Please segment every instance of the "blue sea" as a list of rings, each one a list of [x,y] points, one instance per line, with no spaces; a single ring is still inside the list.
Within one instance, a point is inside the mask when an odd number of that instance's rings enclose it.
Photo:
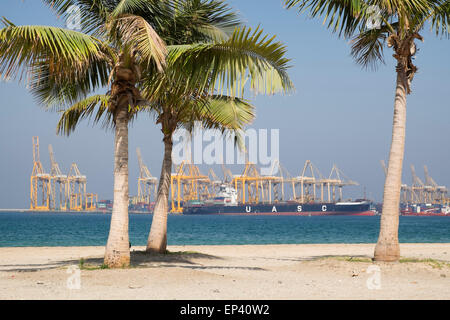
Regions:
[[[307,217],[285,216],[189,216],[175,215],[168,218],[168,245],[212,245],[263,244],[299,244],[322,243],[376,243],[379,230],[379,216],[317,216]],[[107,214],[83,213],[78,214],[68,213],[36,213],[4,212],[0,214],[0,247],[37,246],[104,246],[107,240],[111,216]],[[400,217],[399,240],[404,243],[450,243],[450,217]],[[153,215],[130,214],[130,242],[135,246],[145,246]]]

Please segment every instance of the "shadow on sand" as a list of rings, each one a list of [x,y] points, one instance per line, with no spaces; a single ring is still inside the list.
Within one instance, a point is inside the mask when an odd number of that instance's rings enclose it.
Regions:
[[[129,268],[156,268],[165,267],[197,269],[233,269],[263,271],[267,269],[258,267],[211,265],[207,262],[213,260],[220,261],[226,260],[222,257],[196,252],[187,251],[169,252],[165,254],[149,253],[144,251],[132,250],[130,254],[131,263]],[[103,257],[88,257],[78,260],[70,259],[66,260],[50,262],[46,264],[16,264],[12,265],[0,264],[0,271],[7,272],[34,272],[38,271],[65,268],[69,266],[77,266],[83,270],[92,270],[109,269],[103,265]],[[256,259],[298,262],[315,261],[327,259],[333,259],[351,262],[372,262],[372,257],[365,255],[319,255],[315,256],[291,257],[255,257]]]
[[[206,266],[201,263],[202,260],[223,260],[223,258],[216,256],[195,252],[184,251],[176,252],[169,252],[165,254],[148,253],[144,251],[138,251],[134,250],[130,252],[130,268],[144,268],[167,267],[177,267],[199,269],[226,268],[246,268],[238,267]],[[103,257],[88,257],[77,260],[71,259],[59,261],[52,261],[46,264],[0,264],[0,271],[7,272],[32,272],[62,268],[70,266],[77,266],[84,270],[92,270],[107,269],[103,264]],[[247,268],[251,270],[256,268]]]

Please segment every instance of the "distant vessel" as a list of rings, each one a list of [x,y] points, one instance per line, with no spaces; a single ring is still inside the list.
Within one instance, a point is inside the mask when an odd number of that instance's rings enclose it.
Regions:
[[[365,199],[354,201],[330,203],[318,203],[314,202],[308,203],[301,203],[294,201],[288,201],[269,203],[246,204],[238,203],[238,198],[237,191],[233,188],[226,185],[222,185],[217,195],[213,199],[204,201],[194,201],[186,202],[183,207],[183,214],[190,215],[285,215],[308,216],[356,215],[365,216],[373,216],[378,214],[371,202]]]
[[[450,206],[446,205],[424,204],[407,204],[401,208],[401,215],[406,216],[450,216]]]

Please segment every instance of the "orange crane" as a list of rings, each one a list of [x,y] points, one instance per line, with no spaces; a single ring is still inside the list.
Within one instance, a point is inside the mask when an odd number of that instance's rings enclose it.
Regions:
[[[63,174],[60,169],[58,164],[55,159],[53,149],[51,143],[48,148],[51,163],[50,180],[51,184],[50,193],[50,209],[54,210],[58,210],[65,211],[67,208],[68,182],[68,176]]]
[[[40,161],[39,146],[39,137],[35,136],[32,138],[33,148],[33,167],[31,176],[30,181],[30,209],[36,211],[50,211],[50,201],[51,179],[50,174],[45,173],[44,169]]]
[[[263,201],[265,200],[264,193],[264,182],[270,180],[271,178],[267,178],[260,176],[259,172],[255,164],[247,161],[242,175],[234,175],[233,177],[232,184],[237,192],[240,202],[244,204],[247,203],[258,203],[261,197]]]
[[[171,207],[173,213],[180,213],[183,211],[181,203],[184,202],[198,200],[208,196],[209,193],[207,187],[210,183],[208,176],[202,175],[198,169],[200,168],[185,160],[176,168],[176,172],[171,174]]]
[[[86,193],[85,202],[85,210],[88,211],[95,211],[97,210],[98,196],[97,194],[90,193]]]
[[[137,153],[140,172],[138,179],[138,202],[145,203],[151,203],[152,193],[156,199],[158,179],[152,176],[148,168],[144,163],[141,153],[140,148],[137,148],[136,151]]]
[[[420,178],[416,175],[415,168],[412,164],[411,167],[412,180],[411,193],[411,199],[412,203],[424,203],[425,201],[425,194],[424,196],[425,189],[425,185]]]
[[[76,163],[72,163],[69,171],[68,178],[68,183],[69,187],[68,189],[69,209],[72,211],[83,211],[83,199],[86,199],[86,185],[87,179],[85,175],[81,175],[80,171]]]

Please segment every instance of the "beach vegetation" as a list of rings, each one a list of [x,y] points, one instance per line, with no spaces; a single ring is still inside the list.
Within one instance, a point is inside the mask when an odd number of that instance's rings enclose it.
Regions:
[[[400,258],[399,261],[401,263],[424,263],[429,265],[434,268],[441,269],[446,268],[450,268],[450,264],[448,261],[444,261],[430,258],[425,258],[421,259],[417,258]]]

